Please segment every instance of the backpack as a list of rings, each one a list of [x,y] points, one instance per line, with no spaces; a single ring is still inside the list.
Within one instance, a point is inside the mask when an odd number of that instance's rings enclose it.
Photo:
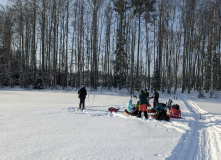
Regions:
[[[172,104],[172,108],[177,109],[175,110],[180,110],[180,108],[178,104],[174,104],[173,106]]]
[[[156,115],[156,119],[159,120],[164,120],[169,121],[169,117],[167,116],[166,111],[162,110],[159,110]]]

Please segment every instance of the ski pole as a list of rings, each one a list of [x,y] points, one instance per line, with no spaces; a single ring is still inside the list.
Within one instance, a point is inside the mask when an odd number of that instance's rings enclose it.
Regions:
[[[92,104],[91,108],[92,108],[94,100],[95,95],[94,94]]]
[[[88,99],[89,107],[87,108],[90,108],[90,104],[89,95],[88,93]]]

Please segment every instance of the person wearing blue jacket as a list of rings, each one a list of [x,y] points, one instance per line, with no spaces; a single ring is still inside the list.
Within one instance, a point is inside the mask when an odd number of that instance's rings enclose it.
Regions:
[[[156,111],[164,110],[165,112],[166,110],[162,105],[161,103],[157,102],[156,105],[157,103],[156,109],[155,107]]]
[[[156,111],[155,118],[158,120],[164,120],[169,121],[169,118],[167,114],[166,115],[166,110],[161,103],[157,102],[156,103],[157,105],[155,109],[156,109],[157,113]]]
[[[135,115],[139,114],[138,113],[138,108],[135,108],[135,105],[132,104],[132,99],[130,99],[126,105],[125,113],[126,112],[127,113],[131,113]]]
[[[126,106],[127,112],[132,113],[134,108],[134,105],[132,105],[132,99],[131,99],[127,102]]]

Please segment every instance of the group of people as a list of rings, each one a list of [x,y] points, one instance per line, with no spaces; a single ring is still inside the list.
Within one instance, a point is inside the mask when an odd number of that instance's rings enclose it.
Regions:
[[[138,101],[137,105],[132,105],[132,99],[130,99],[128,103],[126,105],[126,110],[128,113],[132,113],[136,115],[137,115],[138,118],[142,118],[141,117],[142,112],[144,112],[144,116],[147,120],[148,118],[147,110],[147,106],[149,103],[149,99],[153,98],[153,107],[155,108],[157,106],[159,97],[159,93],[155,90],[157,89],[153,89],[153,96],[151,97],[149,97],[149,92],[148,94],[147,89],[143,90],[145,91],[141,90],[140,91],[140,92],[138,96],[139,101]]]
[[[133,105],[132,103],[132,99],[130,99],[126,105],[126,110],[128,113],[132,113],[136,115],[137,115],[138,118],[142,118],[141,117],[142,112],[144,112],[144,115],[147,120],[148,118],[147,110],[147,106],[149,103],[149,99],[153,98],[153,105],[154,109],[158,104],[159,94],[156,90],[157,89],[153,89],[153,96],[151,97],[149,97],[149,92],[148,94],[147,89],[143,90],[145,91],[141,90],[138,96],[139,101],[138,101],[136,105]],[[83,87],[78,90],[78,98],[80,99],[79,108],[79,109],[84,110],[85,104],[85,99],[87,95],[87,92],[84,85]]]

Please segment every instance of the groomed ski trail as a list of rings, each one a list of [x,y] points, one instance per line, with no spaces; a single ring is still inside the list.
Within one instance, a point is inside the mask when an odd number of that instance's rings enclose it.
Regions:
[[[203,110],[191,100],[186,96],[180,94],[179,96],[186,107],[188,109],[189,113],[185,115],[185,118],[191,119],[190,120],[188,125],[190,129],[182,136],[180,141],[172,152],[170,157],[167,158],[167,160],[186,160],[184,159],[192,160],[220,160],[221,154],[221,124],[221,116],[213,115]],[[178,154],[174,154],[178,152],[180,153]]]

